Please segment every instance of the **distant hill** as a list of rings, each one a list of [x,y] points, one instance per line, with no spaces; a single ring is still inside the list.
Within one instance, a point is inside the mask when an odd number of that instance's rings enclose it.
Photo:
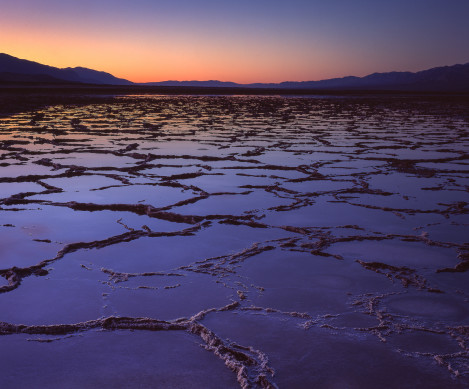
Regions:
[[[410,72],[400,72],[374,73],[364,77],[348,77],[331,79],[319,81],[295,82],[283,82],[277,86],[288,88],[306,88],[329,89],[371,89],[394,90],[433,90],[437,91],[450,90],[469,90],[469,63],[462,65],[458,65],[439,67],[414,73]]]
[[[226,82],[214,80],[210,80],[208,81],[172,81],[154,82],[142,83],[139,85],[158,86],[166,86],[197,87],[225,87],[229,88],[236,87],[250,87],[250,84],[241,84],[233,82]]]
[[[67,83],[71,82],[76,83],[97,84],[120,85],[132,85],[133,83],[127,80],[117,78],[108,73],[102,72],[80,67],[70,68],[58,68],[41,64],[35,62],[17,58],[6,54],[0,53],[0,82],[38,82]]]
[[[240,84],[232,82],[226,82],[214,80],[206,81],[172,81],[141,83],[137,84],[124,79],[117,78],[108,73],[81,67],[58,68],[41,64],[0,53],[0,83],[49,83],[53,84],[62,83],[79,83],[105,85],[128,85],[178,87],[206,87],[215,88],[219,87],[232,88],[256,88],[299,89],[384,90],[419,91],[469,91],[469,63],[458,65],[439,67],[417,72],[398,72],[374,73],[364,77],[347,76],[347,77],[315,81]]]
[[[352,76],[316,81],[269,83],[238,84],[233,82],[209,81],[171,81],[147,83],[142,85],[162,86],[223,87],[236,87],[290,89],[345,89],[378,90],[429,91],[469,91],[469,63],[462,65],[457,65],[434,68],[414,73],[412,72],[400,72],[374,73],[364,77],[356,77]]]

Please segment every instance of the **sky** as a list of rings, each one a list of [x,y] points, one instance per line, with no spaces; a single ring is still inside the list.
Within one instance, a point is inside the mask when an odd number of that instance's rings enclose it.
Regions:
[[[239,0],[233,1],[211,0],[0,0],[0,51],[18,57],[58,67],[82,66],[111,73],[116,76],[136,82],[175,80],[218,80],[244,83],[318,80],[350,75],[362,76],[375,72],[400,71],[416,71],[438,66],[469,62],[469,0]]]

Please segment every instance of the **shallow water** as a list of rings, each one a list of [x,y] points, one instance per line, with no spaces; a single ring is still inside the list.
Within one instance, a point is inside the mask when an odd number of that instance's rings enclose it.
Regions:
[[[468,196],[469,104],[463,99],[434,100],[405,97],[369,98],[202,97],[127,96],[89,103],[53,105],[0,117],[0,348],[0,388],[119,387],[209,387],[433,388],[469,386],[469,289]]]

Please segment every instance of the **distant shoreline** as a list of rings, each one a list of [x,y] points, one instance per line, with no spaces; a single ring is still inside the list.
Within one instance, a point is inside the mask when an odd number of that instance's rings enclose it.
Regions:
[[[374,95],[383,96],[389,95],[390,96],[405,95],[416,96],[469,96],[469,91],[446,91],[430,90],[426,91],[418,90],[399,90],[359,89],[301,89],[267,88],[222,87],[165,86],[128,86],[106,85],[72,84],[52,84],[32,83],[14,84],[2,83],[0,86],[0,94],[14,94],[19,95],[42,94],[49,94],[53,95],[62,94],[68,95],[72,94],[107,95],[134,95],[138,94],[147,95],[155,94],[170,95],[263,95],[268,96],[277,95],[286,95],[309,96],[313,95],[322,96],[370,96]]]

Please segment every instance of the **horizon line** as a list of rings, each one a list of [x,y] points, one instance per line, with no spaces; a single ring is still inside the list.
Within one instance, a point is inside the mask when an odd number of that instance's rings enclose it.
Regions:
[[[6,53],[0,53],[17,59],[36,63],[41,65],[63,70],[81,68],[109,74],[116,78],[131,82],[138,85],[144,84],[155,83],[176,82],[180,83],[187,82],[210,82],[231,83],[241,85],[266,84],[298,83],[317,82],[353,77],[354,78],[363,78],[374,74],[397,73],[409,73],[413,74],[432,69],[468,65],[469,61],[462,63],[458,63],[450,65],[443,65],[430,67],[415,71],[403,70],[379,71],[363,75],[365,76],[347,75],[322,79],[296,80],[286,80],[277,82],[273,81],[267,82],[261,82],[257,81],[253,82],[238,82],[229,80],[211,79],[189,79],[181,80],[169,79],[158,81],[154,81],[136,82],[124,77],[118,76],[105,70],[99,70],[80,65],[81,66],[76,66],[58,67],[39,62],[29,59],[16,57],[13,55]]]

